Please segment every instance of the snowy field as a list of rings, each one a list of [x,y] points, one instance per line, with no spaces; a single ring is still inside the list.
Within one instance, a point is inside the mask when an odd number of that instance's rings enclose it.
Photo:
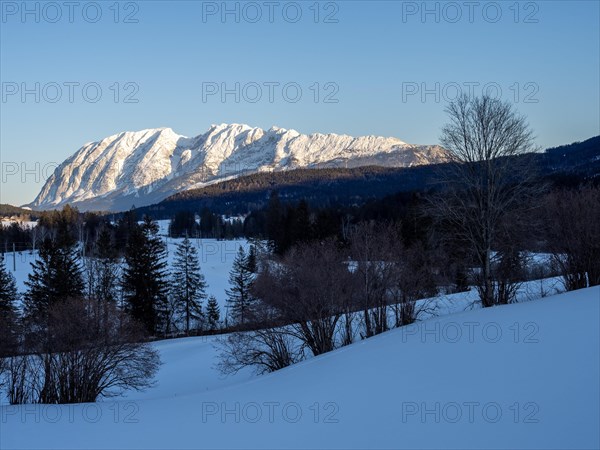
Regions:
[[[229,288],[228,278],[236,254],[240,245],[247,251],[250,244],[245,240],[235,240],[221,241],[214,239],[191,239],[192,243],[198,250],[200,265],[208,284],[207,295],[214,295],[218,301],[223,315],[225,306],[226,295],[225,290]],[[31,263],[37,258],[37,252],[24,251],[15,253],[9,252],[5,255],[5,264],[9,272],[15,276],[17,283],[17,289],[22,293],[27,289],[25,283],[31,270]],[[173,262],[177,245],[182,239],[167,238],[163,237],[167,244],[169,267]],[[14,272],[12,267],[17,268]]]
[[[78,405],[0,406],[0,448],[375,448],[598,448],[600,415],[599,319],[600,288],[592,288],[507,306],[473,310],[429,319],[413,326],[401,328],[303,362],[272,374],[256,377],[244,372],[224,379],[214,368],[217,353],[212,344],[214,338],[189,338],[155,343],[163,360],[156,387],[115,401]]]

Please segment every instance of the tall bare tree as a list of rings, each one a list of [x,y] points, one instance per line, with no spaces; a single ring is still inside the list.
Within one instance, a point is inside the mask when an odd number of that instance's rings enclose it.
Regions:
[[[498,298],[494,284],[492,262],[500,227],[508,213],[529,207],[530,201],[538,192],[534,182],[535,174],[528,154],[535,150],[533,134],[524,116],[518,114],[511,104],[488,96],[474,97],[464,95],[449,104],[446,110],[450,120],[442,129],[441,144],[448,150],[451,161],[450,169],[444,175],[442,193],[434,199],[434,211],[448,229],[452,229],[455,237],[463,241],[470,249],[479,273],[477,285],[482,305],[488,307],[497,304]]]
[[[579,289],[591,286],[600,285],[600,187],[585,186],[575,190],[559,191],[551,193],[546,197],[544,209],[546,217],[547,231],[546,235],[550,251],[553,253],[553,259],[564,279],[565,287],[569,290]]]
[[[423,300],[437,295],[435,256],[431,250],[421,243],[417,242],[410,246],[398,246],[393,282],[391,287],[392,307],[394,314],[396,327],[412,324],[423,314],[432,314],[435,310],[435,305],[429,300]]]
[[[254,286],[254,291],[266,307],[274,310],[280,323],[289,325],[286,332],[301,341],[315,356],[337,348],[336,336],[338,324],[348,304],[353,302],[355,295],[354,280],[348,268],[347,262],[332,239],[321,242],[306,243],[293,248],[283,257],[268,264],[263,264]]]
[[[390,300],[390,292],[396,285],[399,264],[398,259],[402,252],[402,240],[398,227],[387,224],[378,225],[373,222],[362,222],[351,229],[349,233],[350,247],[353,263],[352,271],[357,279],[357,300],[363,312],[363,318],[365,325],[365,338],[387,331],[388,327],[387,311]]]

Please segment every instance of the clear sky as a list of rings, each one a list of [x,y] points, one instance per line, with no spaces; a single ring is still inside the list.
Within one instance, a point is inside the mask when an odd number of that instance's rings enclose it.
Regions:
[[[480,2],[409,2],[395,1],[284,2],[272,1],[244,2],[158,1],[118,2],[26,2],[0,1],[0,72],[1,88],[0,145],[2,165],[1,203],[23,204],[33,199],[54,167],[86,143],[123,131],[167,126],[188,137],[204,133],[212,123],[244,123],[269,129],[273,125],[306,133],[317,132],[394,136],[411,143],[436,144],[445,118],[443,109],[459,90],[481,94],[483,90],[511,101],[528,117],[542,148],[586,139],[600,133],[600,14],[598,1]]]

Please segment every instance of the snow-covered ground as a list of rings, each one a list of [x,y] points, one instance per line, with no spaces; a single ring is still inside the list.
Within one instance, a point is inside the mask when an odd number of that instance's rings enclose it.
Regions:
[[[163,360],[156,387],[142,393],[132,393],[122,400],[80,405],[0,406],[0,448],[342,448],[599,448],[600,349],[599,322],[600,288],[597,287],[507,306],[467,311],[429,319],[410,327],[400,328],[298,364],[269,375],[255,377],[246,372],[225,379],[213,368],[217,354],[210,338],[188,338],[155,343]]]

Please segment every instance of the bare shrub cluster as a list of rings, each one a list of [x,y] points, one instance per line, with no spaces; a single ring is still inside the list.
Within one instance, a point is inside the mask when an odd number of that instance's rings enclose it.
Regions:
[[[157,352],[147,343],[141,343],[143,335],[140,328],[126,315],[113,306],[100,309],[92,303],[81,298],[72,298],[53,304],[49,309],[47,329],[26,335],[18,352],[4,358],[6,369],[2,379],[7,388],[9,401],[13,404],[28,403],[70,403],[93,402],[102,397],[116,396],[126,389],[142,389],[152,385],[152,379],[160,364]]]
[[[221,361],[219,367],[225,373],[235,372],[244,367],[253,366],[260,372],[274,371],[303,359],[306,351],[316,356],[354,342],[357,337],[367,338],[396,326],[412,323],[429,306],[419,303],[419,299],[436,294],[436,281],[431,271],[429,250],[420,245],[405,247],[397,226],[384,224],[360,223],[349,230],[349,242],[341,243],[333,239],[303,243],[293,247],[281,257],[271,255],[260,263],[261,268],[252,288],[257,300],[255,330],[233,333],[221,341]]]

